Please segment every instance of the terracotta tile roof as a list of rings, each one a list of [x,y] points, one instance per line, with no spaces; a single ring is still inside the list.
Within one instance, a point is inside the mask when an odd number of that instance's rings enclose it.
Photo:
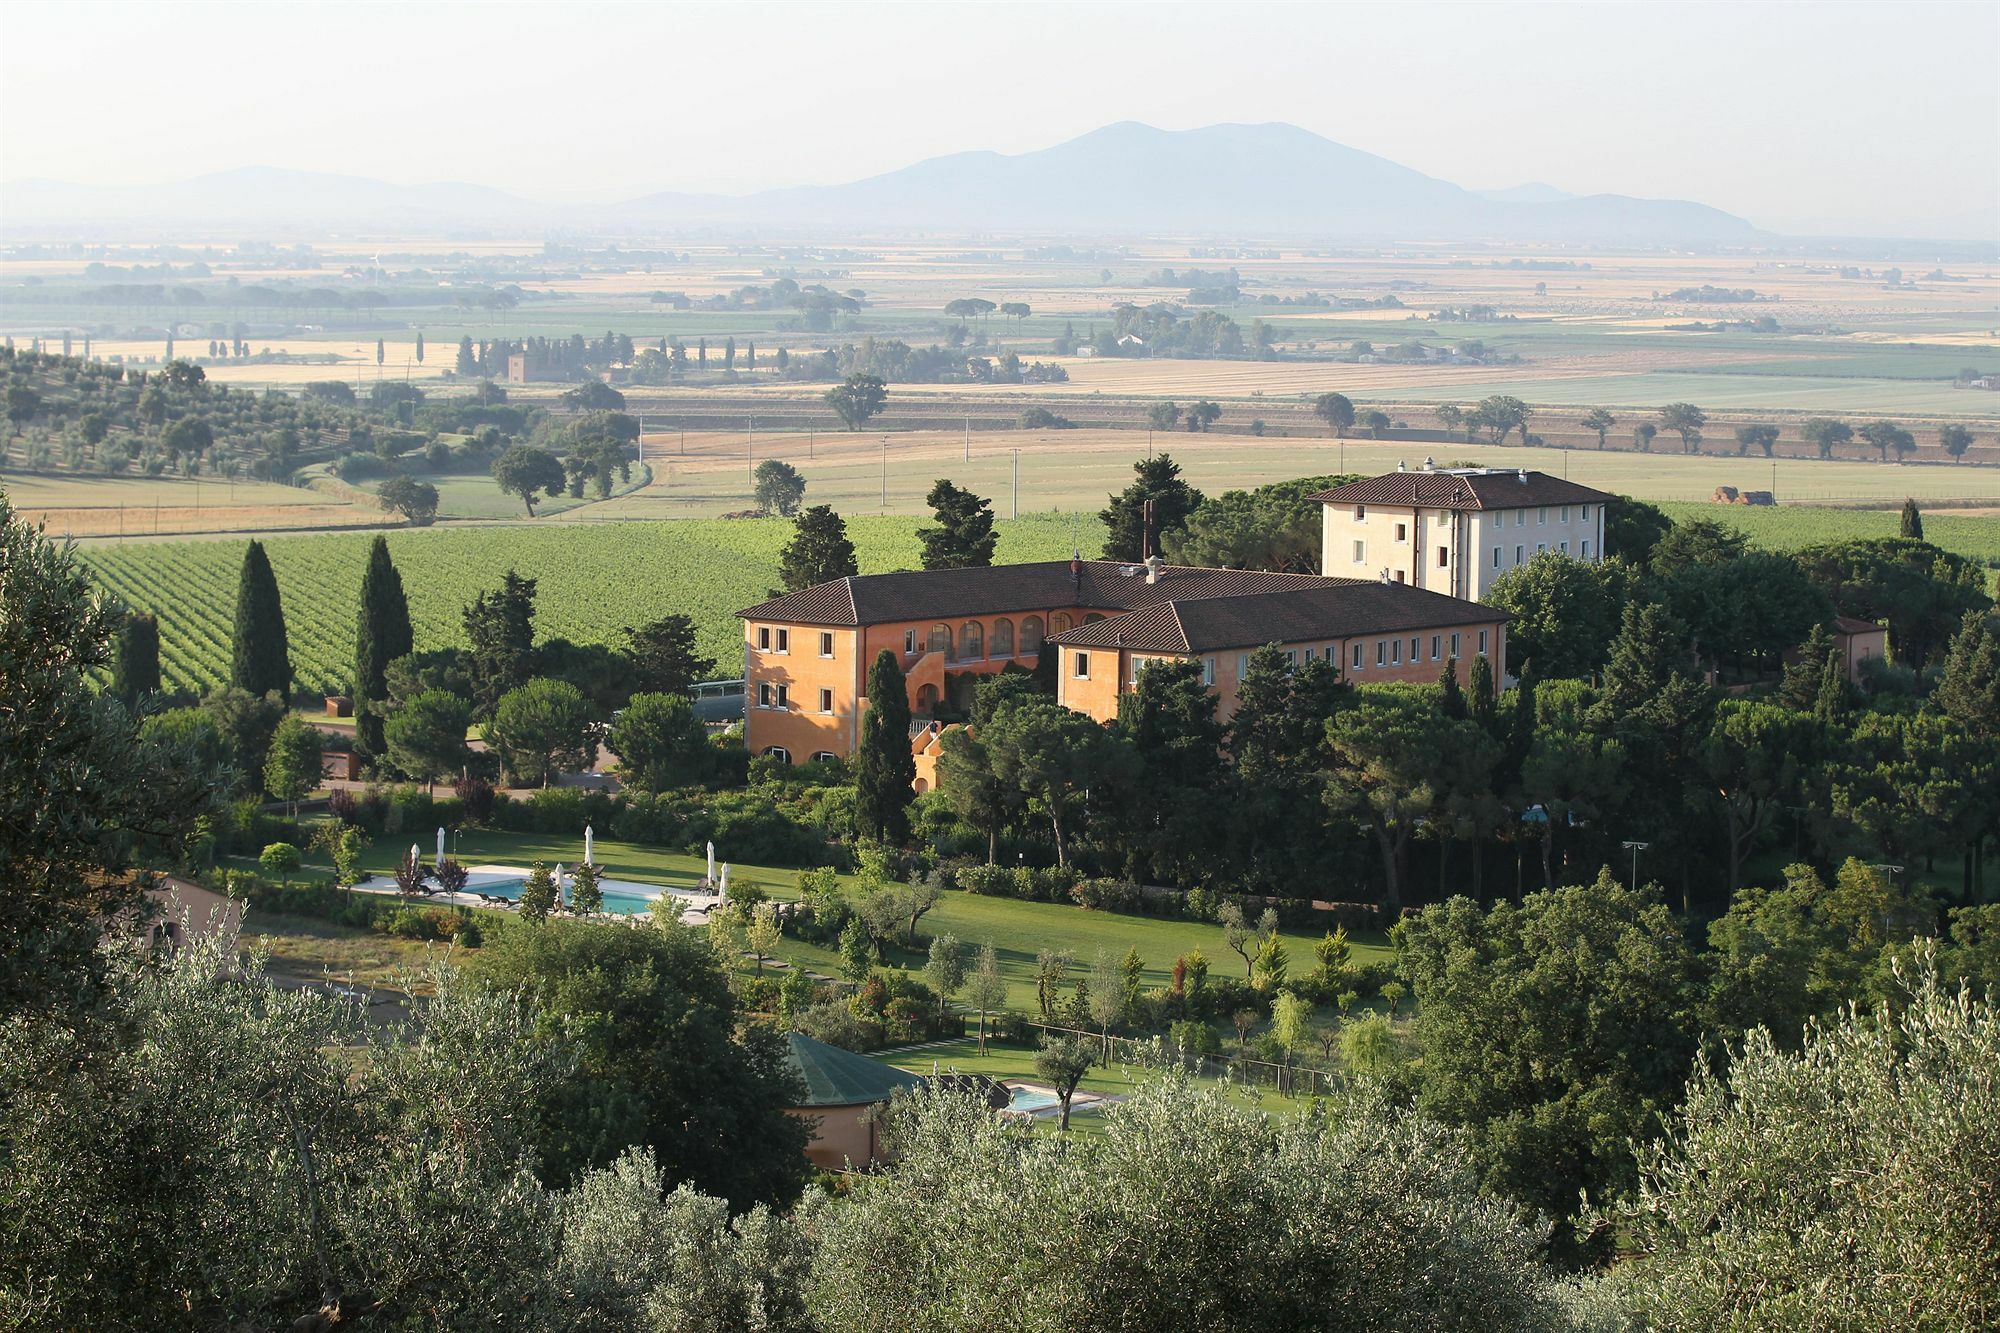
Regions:
[[[1120,612],[1171,600],[1189,600],[1316,587],[1346,581],[1259,571],[1163,566],[1157,582],[1148,584],[1143,566],[1111,561],[1082,560],[1073,578],[1070,561],[1053,561],[956,570],[912,571],[850,577],[781,596],[737,612],[741,618],[789,623],[844,626],[1039,612],[1063,608]]]
[[[1884,627],[1877,622],[1838,614],[1834,619],[1833,626],[1836,632],[1845,635],[1874,632],[1883,632]]]
[[[1391,473],[1315,493],[1310,499],[1335,504],[1376,504],[1464,510],[1511,509],[1552,504],[1610,503],[1621,497],[1536,471],[1519,472],[1509,469],[1469,471],[1416,471]]]
[[[1125,648],[1143,652],[1192,653],[1261,646],[1267,643],[1298,643],[1506,621],[1512,617],[1495,608],[1404,585],[1354,580],[1323,580],[1322,586],[1297,590],[1164,603],[1113,616],[1050,637],[1053,642],[1073,646]]]

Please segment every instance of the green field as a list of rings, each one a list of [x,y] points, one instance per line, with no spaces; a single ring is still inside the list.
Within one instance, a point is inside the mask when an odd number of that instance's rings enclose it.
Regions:
[[[1747,533],[1754,544],[1774,550],[1788,550],[1835,541],[1898,536],[1900,528],[1900,511],[1736,506],[1664,502],[1660,507],[1678,521],[1702,517],[1729,524]],[[2000,568],[2000,517],[1954,515],[1948,511],[1934,510],[1923,514],[1925,538],[1938,546]]]
[[[721,675],[741,674],[742,636],[734,612],[767,596],[778,581],[777,557],[792,525],[774,519],[529,526],[391,531],[387,537],[409,599],[417,646],[424,650],[462,642],[461,613],[478,592],[495,587],[508,568],[539,581],[537,636],[587,642],[617,641],[622,630],[675,611],[693,616],[703,651],[715,658]],[[227,680],[242,542],[213,540],[93,546],[80,554],[104,587],[135,609],[153,612],[161,621],[163,678],[167,689],[207,690]],[[285,607],[294,671],[308,690],[345,691],[351,671],[355,615],[370,536],[340,534],[273,538],[266,541]],[[866,572],[916,567],[920,551],[912,519],[894,516],[851,519],[850,530]],[[1068,523],[1040,516],[1000,524],[1002,561],[1058,558],[1070,552]]]

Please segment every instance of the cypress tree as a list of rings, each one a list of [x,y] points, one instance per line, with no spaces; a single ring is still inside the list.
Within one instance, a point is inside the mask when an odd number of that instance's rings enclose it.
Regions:
[[[287,637],[278,585],[262,544],[254,540],[248,543],[240,575],[233,644],[232,685],[259,697],[275,690],[282,697],[289,697],[292,679]]]
[[[1846,701],[1846,682],[1843,662],[1838,651],[1829,651],[1823,659],[1819,687],[1813,712],[1820,721],[1829,723],[1838,722],[1845,711]]]
[[[1495,682],[1489,658],[1483,653],[1474,656],[1469,675],[1471,690],[1471,716],[1489,734],[1498,738],[1495,721],[1496,711]]]
[[[1921,514],[1914,498],[1906,498],[1901,514],[1900,535],[1904,539],[1923,540],[1924,536]]]
[[[1448,658],[1440,678],[1440,708],[1445,716],[1457,719],[1464,719],[1468,713],[1466,701],[1457,677],[1456,666],[1457,658]]]
[[[909,840],[908,807],[914,798],[915,765],[909,734],[911,717],[905,677],[892,652],[884,649],[871,666],[868,678],[868,709],[863,716],[855,772],[857,796],[857,823],[862,836],[898,846]]]
[[[127,613],[119,630],[113,662],[113,693],[129,704],[160,689],[159,640],[157,620],[151,614]]]
[[[412,651],[413,639],[407,603],[398,571],[393,565],[385,538],[378,535],[373,542],[361,592],[353,686],[355,707],[357,749],[366,756],[379,756],[387,752],[381,705],[387,700],[386,668],[388,663]]]

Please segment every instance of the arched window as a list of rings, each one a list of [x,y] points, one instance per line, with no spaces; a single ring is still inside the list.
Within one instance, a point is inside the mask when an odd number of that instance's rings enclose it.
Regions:
[[[932,625],[928,634],[927,651],[942,653],[948,661],[953,660],[952,645],[952,632],[948,625],[940,623]]]
[[[992,628],[990,643],[990,655],[996,658],[1008,658],[1014,655],[1014,627],[1012,621],[1006,618],[1001,618],[996,620]]]
[[[914,779],[913,788],[916,793],[920,795],[928,791],[928,785],[922,777]]]
[[[1021,622],[1019,656],[1038,654],[1044,637],[1044,622],[1040,616],[1028,616]]]
[[[1070,629],[1073,623],[1072,618],[1066,613],[1054,613],[1051,619],[1051,633],[1060,634]]]
[[[968,621],[962,626],[960,644],[962,656],[965,660],[977,660],[985,656],[984,641],[984,630],[979,621]]]
[[[814,753],[811,757],[812,761],[817,763],[830,762],[834,762],[838,760],[838,756],[833,752],[829,751],[820,751]]]
[[[917,711],[926,715],[934,712],[938,706],[940,695],[937,687],[930,683],[926,683],[919,687],[917,698]]]
[[[1085,615],[1083,623],[1088,624],[1100,621],[1105,618],[1102,614],[1093,612]]]
[[[764,756],[773,758],[788,764],[792,761],[789,752],[784,746],[769,746],[762,752]]]

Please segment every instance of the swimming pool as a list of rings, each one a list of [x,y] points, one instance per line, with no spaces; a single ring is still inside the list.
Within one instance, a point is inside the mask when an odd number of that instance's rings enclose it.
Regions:
[[[1059,1106],[1059,1098],[1051,1091],[1018,1085],[1008,1085],[1010,1093],[1008,1110],[1028,1114]]]
[[[653,899],[666,889],[622,881],[600,881],[604,913],[627,915],[650,911]],[[467,891],[518,901],[525,883],[525,875],[489,879],[473,878],[467,885]],[[566,875],[564,893],[565,901],[573,898],[573,887]]]

